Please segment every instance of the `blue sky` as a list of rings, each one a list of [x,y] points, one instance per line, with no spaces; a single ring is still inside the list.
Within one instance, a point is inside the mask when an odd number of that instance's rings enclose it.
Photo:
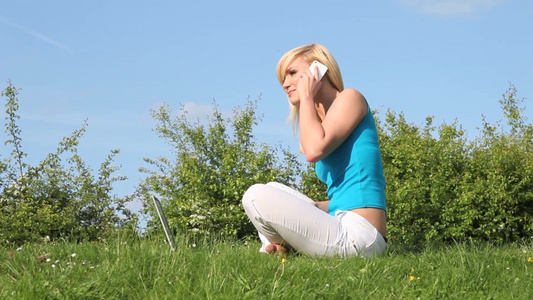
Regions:
[[[299,45],[317,42],[329,48],[339,63],[346,86],[361,90],[373,108],[384,112],[388,109],[404,113],[408,121],[422,125],[426,116],[435,116],[435,124],[450,123],[457,119],[473,139],[483,115],[492,123],[502,118],[498,101],[511,83],[517,88],[519,97],[525,98],[526,116],[532,121],[533,75],[533,2],[528,0],[461,0],[291,1],[49,1],[5,1],[0,11],[0,88],[4,88],[9,80],[23,91],[19,94],[23,150],[29,154],[28,162],[34,164],[56,149],[57,143],[88,119],[88,129],[79,147],[80,155],[96,170],[112,149],[121,149],[115,161],[123,166],[119,174],[129,176],[129,180],[116,186],[116,194],[129,194],[144,175],[138,172],[143,157],[169,156],[169,149],[153,130],[155,123],[149,112],[166,102],[177,112],[183,103],[193,117],[204,118],[211,111],[213,99],[229,117],[232,108],[261,95],[259,110],[264,119],[255,131],[258,141],[274,144],[280,142],[297,150],[297,141],[286,121],[288,106],[286,98],[276,79],[274,67],[282,54]],[[0,155],[6,155],[8,149],[0,149]],[[5,140],[5,133],[0,131],[0,140]]]

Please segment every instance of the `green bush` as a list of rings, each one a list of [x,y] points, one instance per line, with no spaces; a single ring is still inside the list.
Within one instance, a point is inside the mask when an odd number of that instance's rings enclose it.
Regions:
[[[161,197],[163,206],[170,225],[175,231],[184,232],[193,237],[207,236],[234,237],[242,237],[256,233],[241,206],[242,195],[252,184],[276,181],[295,186],[301,166],[296,157],[280,146],[274,147],[264,144],[257,144],[252,133],[253,127],[259,123],[255,113],[257,101],[248,100],[244,109],[236,108],[231,118],[224,118],[213,103],[213,114],[206,126],[199,122],[191,123],[187,118],[187,113],[183,108],[177,116],[173,117],[169,105],[164,105],[151,113],[158,122],[156,131],[170,146],[175,156],[171,159],[164,157],[155,159],[145,158],[146,163],[155,168],[142,167],[141,171],[150,174],[139,186],[137,194],[144,201],[146,210],[153,218],[148,223],[148,232],[157,232],[160,228],[149,195],[153,192]]]
[[[388,111],[383,121],[376,117],[387,185],[388,217],[388,235],[391,241],[416,245],[428,242],[448,242],[454,240],[520,241],[533,237],[533,127],[523,115],[522,100],[517,98],[515,86],[510,86],[500,102],[506,123],[490,124],[484,120],[478,138],[468,140],[465,132],[457,122],[433,126],[433,117],[428,117],[424,126],[420,127],[406,121],[404,115]],[[296,156],[280,145],[272,146],[257,143],[252,133],[259,120],[255,113],[258,101],[248,100],[244,108],[236,108],[231,118],[224,118],[214,103],[213,114],[207,124],[189,121],[184,108],[175,118],[167,104],[151,112],[157,122],[156,131],[170,146],[174,157],[144,158],[149,166],[140,169],[149,175],[138,186],[135,196],[144,200],[145,211],[153,217],[148,223],[148,233],[160,233],[160,227],[148,195],[155,194],[160,196],[171,227],[192,237],[241,237],[255,236],[255,230],[241,207],[241,197],[251,184],[275,181],[295,187],[313,199],[326,200],[325,185],[316,178],[313,164],[302,165]],[[77,146],[87,127],[87,123],[60,142],[56,152],[48,154],[36,167],[25,163],[26,154],[22,149],[22,134],[18,124],[18,90],[10,82],[0,96],[6,97],[5,114],[6,149],[12,150],[0,159],[0,244],[20,244],[45,238],[56,239],[96,240],[116,234],[117,229],[133,230],[138,218],[123,206],[131,197],[120,198],[112,194],[113,183],[127,178],[111,176],[118,168],[112,165],[118,150],[113,150],[99,167],[96,177],[77,152]]]
[[[4,145],[11,146],[12,150],[8,157],[3,158],[0,163],[0,244],[19,244],[47,239],[53,240],[59,238],[79,240],[96,240],[108,237],[119,227],[135,227],[137,217],[123,207],[126,199],[112,195],[112,184],[117,181],[127,179],[121,176],[115,177],[110,176],[119,168],[111,165],[114,157],[119,151],[114,149],[99,168],[97,178],[92,174],[93,170],[87,166],[77,152],[79,141],[86,129],[87,123],[60,142],[56,152],[48,154],[36,167],[25,163],[26,153],[22,151],[21,131],[16,122],[21,118],[17,113],[19,106],[17,97],[19,90],[9,82],[7,87],[0,95],[7,98],[5,124],[7,138]],[[119,217],[116,212],[122,212],[126,217]]]
[[[533,141],[533,126],[522,116],[521,99],[516,99],[516,90],[512,85],[500,101],[507,124],[491,125],[484,121],[479,138],[468,140],[465,132],[457,122],[434,127],[432,117],[428,117],[424,126],[420,127],[406,121],[404,115],[388,111],[383,123],[376,114],[387,186],[388,216],[388,236],[392,242],[418,245],[428,242],[448,242],[461,239],[501,241],[517,241],[529,238],[533,235]],[[239,203],[243,194],[251,184],[278,181],[295,187],[312,199],[323,200],[327,198],[325,184],[319,181],[314,172],[314,165],[308,164],[302,169],[295,156],[284,149],[255,144],[252,133],[253,125],[258,124],[255,115],[256,102],[248,101],[244,110],[236,109],[231,119],[224,119],[215,107],[208,125],[188,122],[185,110],[173,120],[169,106],[163,106],[152,114],[159,123],[155,131],[170,144],[175,158],[144,159],[156,169],[141,168],[151,175],[139,186],[138,195],[146,200],[150,193],[160,194],[171,225],[175,230],[203,236],[213,235],[242,237],[256,234]],[[156,232],[160,227],[156,217],[148,225],[150,232]],[[155,216],[150,200],[146,204],[147,211]]]
[[[500,102],[507,123],[507,127],[499,123],[491,125],[484,121],[481,136],[472,141],[467,141],[464,131],[456,122],[450,125],[442,124],[436,133],[432,124],[433,120],[430,116],[422,129],[407,122],[402,114],[397,115],[391,111],[387,112],[385,124],[379,124],[381,147],[387,185],[389,235],[393,241],[406,243],[439,242],[465,239],[503,241],[516,241],[533,236],[533,144],[532,140],[533,128],[520,113],[524,110],[520,106],[524,99],[516,99],[516,89],[511,86]]]

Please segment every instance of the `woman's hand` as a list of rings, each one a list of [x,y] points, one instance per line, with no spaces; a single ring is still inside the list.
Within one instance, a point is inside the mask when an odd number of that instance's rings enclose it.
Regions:
[[[298,94],[300,97],[300,101],[307,101],[314,100],[314,98],[318,92],[322,84],[322,82],[318,80],[318,67],[315,67],[314,76],[309,69],[303,73],[298,81],[297,90]]]
[[[319,201],[313,202],[313,206],[314,205],[318,208],[327,213],[329,213],[328,206],[330,201],[329,200],[327,201]]]

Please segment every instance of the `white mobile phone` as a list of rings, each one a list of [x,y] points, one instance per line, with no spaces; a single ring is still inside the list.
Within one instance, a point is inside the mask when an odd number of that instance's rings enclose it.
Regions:
[[[314,76],[315,74],[314,75],[315,69],[315,67],[318,66],[318,79],[321,80],[323,76],[324,76],[328,69],[325,65],[315,60],[315,61],[312,62],[309,69]]]

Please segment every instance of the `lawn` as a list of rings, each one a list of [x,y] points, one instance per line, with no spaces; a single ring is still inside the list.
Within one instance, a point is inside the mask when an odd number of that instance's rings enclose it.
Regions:
[[[503,245],[462,243],[443,246],[431,246],[418,250],[408,250],[406,246],[393,245],[384,256],[372,259],[351,258],[312,259],[302,255],[293,255],[282,259],[272,255],[257,253],[258,242],[193,242],[178,241],[178,249],[173,253],[165,242],[150,240],[136,240],[118,239],[112,242],[82,243],[57,242],[27,245],[17,248],[0,248],[0,299],[7,299],[533,299],[533,247],[532,243]]]

